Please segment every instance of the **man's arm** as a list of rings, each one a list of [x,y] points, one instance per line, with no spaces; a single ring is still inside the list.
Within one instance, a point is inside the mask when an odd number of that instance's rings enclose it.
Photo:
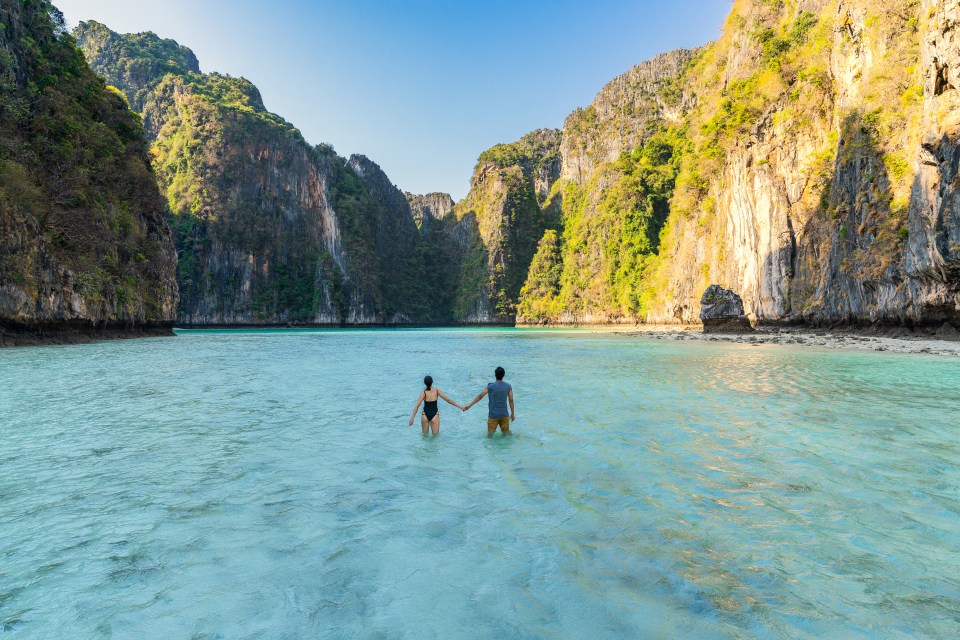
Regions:
[[[510,410],[511,415],[510,416],[511,422],[515,420],[515,413],[514,398],[513,393],[511,388],[508,393],[508,398]]]
[[[482,392],[471,402],[462,410],[466,411],[467,410],[482,399],[488,393],[488,389],[484,388]]]

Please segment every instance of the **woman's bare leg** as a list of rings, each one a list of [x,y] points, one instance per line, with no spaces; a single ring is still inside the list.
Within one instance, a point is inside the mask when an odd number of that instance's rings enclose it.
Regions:
[[[438,436],[440,427],[440,416],[438,413],[430,422],[430,426],[432,430],[434,436]]]
[[[429,423],[425,415],[421,413],[421,417],[422,435],[428,435],[429,431]]]

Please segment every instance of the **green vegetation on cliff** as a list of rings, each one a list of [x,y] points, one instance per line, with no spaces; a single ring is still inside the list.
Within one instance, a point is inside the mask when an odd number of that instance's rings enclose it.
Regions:
[[[140,112],[152,86],[168,74],[180,75],[200,73],[199,64],[193,52],[172,40],[158,38],[152,33],[128,34],[122,39],[104,25],[95,21],[80,22],[74,33],[81,43],[87,61],[109,85],[121,88],[133,109]]]
[[[629,153],[624,153],[617,162],[604,166],[581,194],[577,185],[570,184],[564,200],[563,267],[560,300],[563,310],[579,316],[615,317],[636,315],[642,311],[643,278],[659,247],[659,235],[669,213],[669,205],[683,153],[687,146],[682,130],[668,130],[652,136],[646,144]],[[596,185],[601,180],[610,186],[598,190]]]
[[[698,295],[709,283],[720,282],[742,292],[748,306],[771,319],[829,317],[846,322],[851,314],[881,313],[875,295],[886,280],[896,290],[897,269],[902,267],[908,203],[914,179],[908,160],[918,149],[922,92],[918,74],[920,7],[918,0],[885,0],[881,3],[822,1],[815,13],[799,10],[798,3],[737,0],[720,41],[710,45],[691,72],[689,82],[702,87],[696,107],[684,119],[693,151],[682,164],[667,230],[667,250],[644,284],[658,319],[691,319]],[[773,238],[729,236],[732,219],[737,226],[778,229]],[[767,183],[782,179],[791,190],[788,197]],[[757,270],[744,274],[744,264],[757,263]],[[768,213],[753,203],[775,203]]]
[[[202,74],[191,51],[151,33],[120,35],[95,22],[84,22],[74,32],[95,69],[126,93],[134,109],[140,110],[152,137],[157,178],[166,197],[180,257],[178,273],[182,292],[180,315],[185,323],[385,322],[396,316],[428,322],[436,317],[418,283],[422,269],[413,262],[419,237],[404,196],[389,183],[375,196],[362,177],[327,145],[309,146],[293,126],[265,109],[258,90],[247,80],[214,73]],[[408,245],[397,259],[387,259],[399,250],[384,239],[406,222],[409,228]],[[384,197],[400,204],[401,211],[385,203]]]
[[[877,317],[892,313],[883,305],[909,303],[905,275],[911,199],[916,197],[915,159],[919,146],[924,93],[919,72],[920,37],[935,9],[922,10],[919,0],[848,1],[824,0],[813,5],[792,0],[737,0],[720,39],[697,52],[666,53],[638,66],[605,86],[591,106],[575,111],[563,125],[562,178],[553,187],[550,201],[563,203],[559,234],[545,233],[519,299],[520,322],[695,321],[699,296],[708,284],[719,282],[740,291],[755,313],[774,319]],[[497,147],[488,156],[516,162],[516,151]]]
[[[0,321],[42,326],[44,322],[130,323],[171,321],[176,298],[169,231],[164,224],[163,207],[150,164],[141,123],[122,98],[90,70],[83,56],[64,29],[63,16],[48,2],[40,0],[0,0],[0,245],[0,309],[4,310]]]
[[[719,40],[696,51],[677,50],[636,66],[606,85],[592,104],[569,115],[562,131],[540,130],[480,154],[468,194],[449,214],[432,219],[416,213],[378,167],[360,158],[346,162],[325,145],[311,149],[293,127],[264,108],[257,89],[245,80],[201,72],[190,50],[147,33],[121,37],[94,23],[83,23],[77,35],[100,70],[125,93],[153,136],[157,173],[178,239],[184,313],[197,321],[352,321],[569,322],[696,321],[700,294],[711,282],[735,289],[755,317],[775,320],[856,321],[893,318],[925,293],[928,308],[950,309],[953,265],[946,257],[960,244],[939,212],[955,181],[949,167],[930,177],[928,167],[945,166],[958,80],[943,56],[923,54],[952,22],[942,4],[917,0],[736,0]]]
[[[473,227],[462,263],[459,291],[455,307],[455,315],[460,321],[513,323],[516,313],[516,305],[539,241],[546,229],[556,228],[559,222],[555,204],[539,196],[548,191],[559,173],[559,132],[554,130],[540,130],[528,134],[515,143],[497,145],[481,155],[475,170],[470,193],[456,208],[458,218]]]
[[[521,290],[517,316],[528,323],[536,324],[548,322],[556,319],[563,310],[559,300],[563,267],[563,262],[560,244],[556,230],[550,229],[545,232],[538,245],[537,251],[530,266],[526,282]]]
[[[560,160],[559,147],[559,132],[548,130],[541,130],[524,135],[520,140],[513,143],[504,143],[496,145],[483,152],[478,159],[478,165],[490,164],[502,169],[517,166],[522,167],[532,175],[547,165]]]

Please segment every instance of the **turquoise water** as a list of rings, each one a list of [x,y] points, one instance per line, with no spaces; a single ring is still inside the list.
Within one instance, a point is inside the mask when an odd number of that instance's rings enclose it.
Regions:
[[[954,638],[960,627],[960,360],[935,357],[649,340],[601,334],[504,330],[318,331],[186,332],[175,338],[0,351],[0,637],[25,638]],[[438,387],[464,404],[475,396],[499,363],[516,389],[515,437],[485,438],[485,404],[464,414],[441,402],[441,437],[425,439],[407,423],[424,374],[432,374]]]

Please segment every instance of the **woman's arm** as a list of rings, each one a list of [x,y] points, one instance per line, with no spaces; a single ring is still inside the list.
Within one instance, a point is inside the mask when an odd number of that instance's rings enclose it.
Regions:
[[[464,406],[464,411],[468,410],[471,407],[482,399],[488,392],[488,388],[484,388],[482,392],[469,404],[465,408]]]
[[[448,397],[438,388],[437,390],[438,396],[445,400],[448,403],[462,410],[465,408]]]
[[[421,404],[425,396],[425,392],[422,391],[418,398],[414,409],[409,422],[409,426],[414,424],[414,419]]]

